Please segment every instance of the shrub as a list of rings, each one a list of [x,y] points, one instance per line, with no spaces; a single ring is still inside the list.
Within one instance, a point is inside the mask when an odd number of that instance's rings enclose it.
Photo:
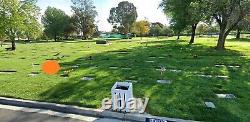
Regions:
[[[107,41],[105,40],[98,40],[97,39],[96,44],[107,44]]]

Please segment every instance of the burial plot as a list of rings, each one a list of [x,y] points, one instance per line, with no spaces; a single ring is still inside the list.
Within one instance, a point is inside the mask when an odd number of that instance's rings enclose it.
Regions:
[[[28,76],[34,77],[38,75],[40,73],[38,72],[30,72],[32,73],[28,74]]]
[[[79,68],[79,64],[71,66],[73,68]]]
[[[39,66],[40,66],[40,64],[34,63],[32,63],[32,67]]]
[[[89,81],[94,80],[94,78],[89,76],[84,76],[84,77],[80,79],[83,81]]]
[[[160,59],[165,59],[167,57],[160,56],[162,57],[157,57]]]
[[[59,76],[66,78],[70,77],[69,76],[69,73],[65,73],[67,72],[64,73]]]
[[[157,80],[157,83],[166,84],[171,84],[171,81],[169,80]]]
[[[49,59],[45,59],[48,60],[58,60],[58,58],[47,58]]]
[[[172,69],[171,69],[168,71],[178,73],[182,72],[182,70]]]
[[[133,80],[125,80],[125,82],[133,83],[137,83],[139,81]]]
[[[0,70],[0,74],[13,74],[17,72],[18,71],[12,70]]]
[[[124,67],[120,69],[124,70],[131,70],[133,68],[126,67]]]
[[[215,64],[215,67],[224,67],[226,65],[222,64]]]
[[[232,68],[240,68],[240,66],[238,65],[230,65],[227,67]]]
[[[108,68],[113,69],[117,69],[119,68],[115,66],[111,66]]]
[[[206,107],[209,108],[215,109],[216,108],[213,102],[205,102]]]
[[[217,94],[215,95],[219,98],[230,99],[235,99],[237,97],[233,94]]]
[[[230,77],[226,76],[220,75],[215,76],[211,75],[198,75],[196,76],[207,78],[219,78],[228,79]]]
[[[219,75],[214,77],[218,78],[222,78],[227,79],[230,77],[228,76]]]
[[[149,56],[149,58],[153,59],[157,58],[154,56]]]
[[[154,63],[156,61],[149,60],[144,62],[148,63]]]

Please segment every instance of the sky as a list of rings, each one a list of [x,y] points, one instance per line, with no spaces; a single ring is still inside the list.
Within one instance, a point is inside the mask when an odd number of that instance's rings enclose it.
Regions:
[[[141,20],[146,19],[151,22],[160,22],[166,25],[170,24],[169,23],[169,21],[160,8],[158,8],[159,4],[161,0],[126,0],[132,3],[136,6],[138,14],[138,16],[137,20]],[[108,23],[107,19],[109,16],[109,12],[112,7],[114,7],[118,6],[118,3],[125,0],[93,0],[96,7],[96,9],[98,13],[98,15],[96,19],[96,22],[100,31],[111,31],[112,27],[112,25]],[[49,6],[57,8],[62,10],[65,11],[66,14],[71,15],[72,15],[71,7],[70,6],[72,5],[71,0],[38,0],[37,4],[41,9],[41,13],[42,15],[48,6]]]

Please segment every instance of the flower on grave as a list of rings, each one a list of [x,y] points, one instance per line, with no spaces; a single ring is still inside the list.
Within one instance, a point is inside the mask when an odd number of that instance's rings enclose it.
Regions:
[[[161,66],[160,72],[161,70],[161,76],[163,73],[164,71],[165,73],[166,69],[164,66]]]

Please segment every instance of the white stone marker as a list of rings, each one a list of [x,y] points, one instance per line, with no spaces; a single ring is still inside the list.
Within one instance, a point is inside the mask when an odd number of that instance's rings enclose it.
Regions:
[[[157,80],[158,83],[165,84],[171,84],[171,81],[169,80]]]
[[[94,78],[90,77],[84,77],[82,78],[81,79],[81,80],[88,81],[94,80]]]
[[[215,95],[219,98],[230,99],[235,99],[237,97],[233,94],[217,94]]]
[[[216,108],[213,102],[205,102],[206,107],[210,108],[214,108],[212,109]]]

